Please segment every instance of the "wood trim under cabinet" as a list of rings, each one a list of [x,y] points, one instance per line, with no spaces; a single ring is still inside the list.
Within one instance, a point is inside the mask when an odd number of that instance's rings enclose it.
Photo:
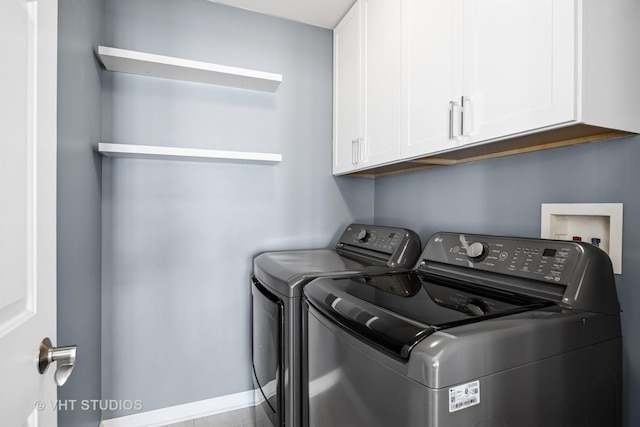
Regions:
[[[444,166],[531,152],[597,141],[612,139],[632,135],[632,133],[587,125],[580,124],[570,126],[502,140],[482,143],[467,147],[463,147],[423,157],[398,162],[352,173],[346,176],[375,178],[375,177],[390,175],[446,165]]]

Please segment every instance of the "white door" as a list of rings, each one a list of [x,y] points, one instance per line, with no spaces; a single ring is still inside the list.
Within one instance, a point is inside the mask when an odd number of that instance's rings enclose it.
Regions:
[[[364,22],[365,29],[364,80],[365,111],[364,118],[364,153],[362,166],[367,167],[397,160],[400,152],[400,102],[401,83],[400,79],[401,65],[401,2],[397,0],[365,0],[363,4],[365,17]]]
[[[57,74],[57,0],[0,0],[0,51],[3,55],[0,70],[0,227],[0,417],[2,426],[13,427],[41,425],[47,427],[56,426],[56,415],[52,405],[57,397],[52,368],[43,376],[36,371],[36,359],[39,343],[47,336],[56,344],[56,98]]]
[[[460,144],[459,105],[462,93],[462,0],[402,0],[402,9],[403,46],[402,105],[403,142],[401,151],[403,158],[413,157],[453,148]]]
[[[333,143],[333,174],[340,174],[355,169],[359,154],[359,139],[362,135],[362,78],[361,61],[362,17],[360,12],[361,2],[357,2],[336,27],[334,31],[334,107],[333,116],[334,120]]]
[[[569,122],[576,119],[575,94],[576,86],[575,57],[575,36],[576,32],[574,2],[559,0],[464,0],[464,95],[470,99],[465,110],[465,117],[472,142],[482,141]]]

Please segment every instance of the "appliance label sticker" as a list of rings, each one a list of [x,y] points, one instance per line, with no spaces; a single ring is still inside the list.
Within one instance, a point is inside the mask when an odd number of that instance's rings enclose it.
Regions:
[[[480,403],[480,390],[479,381],[475,381],[458,386],[449,389],[449,413],[467,408],[476,405]]]

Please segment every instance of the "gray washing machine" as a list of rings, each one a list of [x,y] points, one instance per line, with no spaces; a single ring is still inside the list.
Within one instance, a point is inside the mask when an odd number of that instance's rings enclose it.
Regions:
[[[301,425],[301,412],[303,405],[302,351],[301,304],[302,290],[305,285],[317,277],[332,277],[365,273],[387,272],[415,268],[422,248],[417,233],[407,229],[359,224],[351,224],[344,231],[335,248],[264,253],[254,258],[252,284],[252,312],[253,336],[252,355],[256,401],[256,424],[261,426],[288,427],[297,427]]]
[[[340,279],[317,279],[304,288],[304,335],[306,340],[308,425],[312,427],[460,427],[621,426],[622,369],[620,311],[610,259],[603,251],[587,243],[448,233],[437,233],[427,242],[419,267],[411,273],[371,275]]]

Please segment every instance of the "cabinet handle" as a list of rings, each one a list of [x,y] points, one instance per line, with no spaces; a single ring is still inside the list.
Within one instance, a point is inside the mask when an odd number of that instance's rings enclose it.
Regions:
[[[359,139],[358,137],[358,148],[359,152],[358,161],[359,163],[363,163],[366,161],[367,157],[367,150],[368,146],[365,139],[360,137]]]
[[[355,165],[358,163],[358,148],[357,143],[358,143],[357,139],[353,139],[355,140],[352,140],[352,164]]]
[[[460,132],[461,136],[470,136],[472,129],[473,118],[472,111],[472,102],[471,97],[465,96],[461,96],[461,119]]]
[[[457,136],[455,135],[454,134],[454,111],[459,105],[458,103],[454,101],[450,101],[449,104],[449,139],[453,139]]]

